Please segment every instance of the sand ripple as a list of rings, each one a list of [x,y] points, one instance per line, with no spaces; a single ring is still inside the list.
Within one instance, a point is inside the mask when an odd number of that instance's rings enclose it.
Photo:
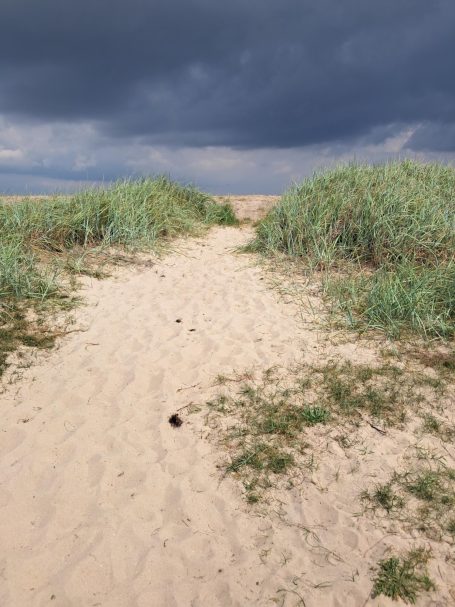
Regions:
[[[191,401],[204,401],[216,374],[290,363],[319,348],[315,333],[303,330],[296,308],[267,287],[262,271],[246,256],[236,255],[231,249],[245,242],[251,234],[245,229],[214,229],[207,238],[182,243],[182,249],[147,269],[121,271],[117,278],[85,285],[84,294],[89,304],[77,312],[79,326],[88,330],[63,339],[58,349],[41,356],[20,382],[2,394],[0,514],[0,605],[7,607],[54,605],[60,607],[218,607],[260,605],[297,605],[301,593],[308,606],[363,606],[370,589],[368,566],[362,554],[385,534],[366,521],[362,531],[353,518],[355,488],[344,500],[310,486],[304,495],[285,507],[286,524],[248,513],[237,486],[228,479],[220,484],[214,448],[200,436],[205,430],[189,416],[178,431],[167,423],[168,416]],[[315,537],[308,529],[323,530]],[[327,469],[322,481],[334,473]],[[374,550],[381,555],[380,543]]]

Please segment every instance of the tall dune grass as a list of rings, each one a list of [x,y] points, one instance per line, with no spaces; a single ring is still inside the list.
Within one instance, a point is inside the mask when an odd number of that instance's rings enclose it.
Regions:
[[[39,268],[37,257],[23,245],[25,244],[13,235],[0,240],[0,300],[8,297],[38,299],[43,299],[50,295],[55,293],[57,287],[54,274],[48,270]]]
[[[335,297],[351,322],[358,326],[365,325],[382,329],[393,335],[399,335],[409,329],[423,334],[449,337],[455,333],[455,169],[438,164],[427,164],[405,161],[376,166],[350,165],[316,175],[287,191],[279,203],[259,225],[256,238],[251,247],[266,254],[283,253],[291,257],[304,259],[311,267],[330,271],[332,278],[325,281],[329,293]],[[338,267],[345,275],[334,280],[334,271]]]
[[[40,252],[59,253],[77,246],[85,247],[118,245],[136,248],[149,248],[157,244],[161,239],[194,233],[204,226],[217,223],[235,224],[235,216],[229,205],[218,205],[208,196],[191,187],[184,187],[163,176],[153,179],[146,179],[121,181],[108,188],[94,188],[69,197],[56,197],[39,200],[31,199],[12,204],[6,203],[0,204],[0,294],[18,297],[44,297],[56,291],[48,270],[39,262]]]
[[[0,202],[0,374],[5,369],[7,355],[21,343],[48,347],[52,339],[39,339],[28,320],[30,307],[34,307],[35,318],[38,306],[47,303],[64,304],[64,294],[57,269],[60,256],[75,249],[93,252],[112,245],[138,249],[154,248],[160,241],[180,235],[193,234],[212,224],[232,224],[237,222],[231,205],[219,205],[209,196],[192,187],[185,187],[165,177],[120,181],[107,188],[95,188],[72,196],[37,199],[25,199],[16,203]]]

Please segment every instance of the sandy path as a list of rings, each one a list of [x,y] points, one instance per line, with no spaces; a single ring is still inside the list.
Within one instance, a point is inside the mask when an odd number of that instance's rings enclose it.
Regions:
[[[263,272],[248,256],[235,254],[233,248],[249,240],[249,229],[217,228],[201,239],[184,242],[179,252],[168,256],[151,268],[123,270],[115,278],[86,284],[83,293],[89,305],[77,311],[78,326],[88,330],[66,337],[55,351],[39,355],[38,362],[0,396],[2,410],[0,498],[0,606],[5,607],[51,606],[62,607],[233,607],[278,605],[291,607],[304,604],[308,607],[355,607],[396,604],[384,599],[368,599],[371,588],[370,566],[383,556],[390,535],[370,520],[359,516],[358,493],[380,473],[390,474],[412,437],[398,432],[384,438],[369,427],[359,429],[359,440],[369,447],[349,456],[333,442],[321,443],[319,467],[301,489],[287,493],[281,512],[288,524],[275,515],[263,517],[246,506],[237,483],[228,478],[219,483],[218,454],[205,436],[202,416],[187,416],[181,429],[172,429],[167,416],[192,401],[203,403],[212,392],[216,374],[269,367],[320,354],[323,349],[316,331],[309,331],[300,323],[298,309],[268,288]],[[442,602],[419,601],[419,605],[448,605],[450,585],[455,583],[444,549],[436,545],[434,570]],[[397,537],[391,542],[398,548],[410,545]],[[354,349],[342,346],[340,355],[349,355]]]
[[[171,255],[151,269],[124,273],[115,280],[95,282],[84,293],[90,305],[78,312],[79,323],[88,330],[65,339],[60,347],[27,371],[22,381],[1,397],[3,429],[1,436],[2,473],[0,495],[1,555],[1,605],[18,607],[27,605],[92,606],[245,605],[256,593],[255,580],[248,591],[252,568],[259,562],[250,518],[237,510],[242,506],[230,488],[220,487],[209,445],[186,426],[174,431],[167,422],[168,415],[191,400],[199,400],[217,373],[293,360],[299,352],[299,327],[291,309],[266,288],[259,269],[249,266],[249,260],[230,251],[249,237],[246,231],[217,228],[206,239],[183,244],[183,254]]]

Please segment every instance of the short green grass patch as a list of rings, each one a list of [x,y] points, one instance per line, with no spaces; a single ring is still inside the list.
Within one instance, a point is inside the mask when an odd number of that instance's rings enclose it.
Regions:
[[[373,598],[382,595],[394,600],[401,599],[406,603],[414,604],[421,592],[428,592],[436,588],[434,583],[430,578],[426,567],[431,555],[429,551],[423,548],[416,548],[409,551],[403,556],[392,556],[379,562],[376,571],[372,593]]]

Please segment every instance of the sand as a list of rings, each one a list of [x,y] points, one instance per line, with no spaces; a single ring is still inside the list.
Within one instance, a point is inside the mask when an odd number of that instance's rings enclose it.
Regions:
[[[237,196],[222,196],[214,197],[220,202],[228,201],[233,207],[236,215],[240,221],[250,220],[254,222],[263,218],[272,207],[276,204],[280,197],[278,196],[255,194],[257,195]]]
[[[408,547],[412,537],[392,536],[367,517],[359,517],[358,493],[376,473],[390,473],[412,438],[402,431],[381,436],[370,427],[362,429],[360,439],[368,441],[370,452],[347,455],[333,443],[321,445],[319,468],[297,489],[284,493],[283,503],[267,515],[246,505],[237,481],[222,476],[217,466],[221,456],[204,425],[204,415],[189,415],[185,407],[191,402],[203,404],[213,392],[215,375],[262,369],[323,356],[328,347],[319,331],[302,322],[300,308],[269,287],[266,272],[254,263],[254,258],[233,251],[251,238],[251,228],[214,228],[206,237],[179,242],[177,251],[145,267],[124,269],[105,281],[85,280],[81,292],[87,304],[76,311],[76,332],[59,340],[57,349],[37,355],[31,367],[0,396],[2,411],[0,509],[0,604],[5,607],[54,605],[60,607],[220,607],[258,605],[355,606],[396,604],[386,599],[371,599],[371,566],[392,547]],[[434,544],[438,567],[432,566],[439,590],[420,601],[418,605],[450,605],[455,584],[451,563],[443,561],[449,545]],[[330,354],[363,357],[369,353],[353,345],[333,347]],[[184,422],[178,430],[170,426],[167,417],[179,410]]]

